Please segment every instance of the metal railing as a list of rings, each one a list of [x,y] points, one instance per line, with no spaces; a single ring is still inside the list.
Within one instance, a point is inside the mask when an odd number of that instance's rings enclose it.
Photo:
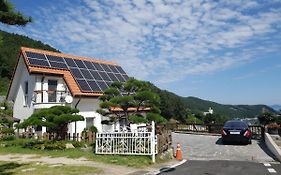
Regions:
[[[68,95],[70,95],[70,92],[68,91],[59,91],[43,90],[38,90],[34,91],[33,97],[32,99],[34,103],[64,103],[65,101],[65,97]]]
[[[153,140],[151,132],[142,132],[128,133],[130,132],[124,133],[121,132],[117,133],[97,133],[96,136],[96,153],[99,154],[116,154],[137,155],[151,155],[152,153],[152,144]]]
[[[214,133],[220,134],[221,130],[223,126],[222,124],[209,124],[205,125],[191,124],[174,124],[170,125],[167,125],[166,127],[174,131],[182,131],[197,132]],[[264,136],[264,127],[260,125],[249,125],[249,129],[250,129],[252,134],[252,138],[257,139],[262,139]]]

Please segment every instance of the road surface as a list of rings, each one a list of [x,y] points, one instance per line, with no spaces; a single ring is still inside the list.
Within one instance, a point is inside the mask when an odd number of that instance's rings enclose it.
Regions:
[[[179,144],[180,142],[183,158],[188,160],[184,164],[172,169],[163,169],[161,174],[174,175],[184,175],[188,174],[195,175],[241,175],[262,175],[281,174],[281,166],[279,162],[275,161],[272,154],[267,149],[263,143],[257,140],[253,140],[251,145],[223,145],[219,136],[209,136],[199,135],[185,134],[173,133],[172,137],[173,139],[173,145],[175,149],[178,142]]]

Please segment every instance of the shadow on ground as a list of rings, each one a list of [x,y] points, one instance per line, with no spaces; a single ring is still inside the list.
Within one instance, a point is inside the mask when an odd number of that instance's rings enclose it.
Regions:
[[[22,164],[15,163],[11,162],[13,163],[5,163],[0,165],[0,175],[11,175],[15,174],[13,172],[9,172],[9,170],[13,170],[14,169],[22,166]]]
[[[224,143],[222,142],[222,138],[219,138],[216,142],[217,145],[230,145],[241,146],[245,146],[248,144],[245,144],[237,142],[230,142]]]
[[[271,154],[271,152],[267,147],[265,144],[266,143],[262,140],[259,140],[258,143],[259,147],[269,156],[275,160],[278,161],[278,160],[272,152]]]
[[[160,171],[160,173],[169,172],[175,171],[175,168],[163,167],[165,168],[161,168]]]

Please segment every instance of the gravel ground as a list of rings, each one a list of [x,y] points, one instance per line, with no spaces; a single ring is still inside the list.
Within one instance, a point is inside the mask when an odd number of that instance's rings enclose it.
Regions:
[[[177,143],[180,143],[182,152],[184,158],[191,160],[228,160],[243,161],[266,162],[272,162],[276,161],[271,157],[273,156],[267,149],[264,144],[256,140],[252,140],[252,145],[223,145],[221,142],[220,136],[213,136],[185,134],[173,133],[172,137],[173,139],[173,145],[175,150]]]

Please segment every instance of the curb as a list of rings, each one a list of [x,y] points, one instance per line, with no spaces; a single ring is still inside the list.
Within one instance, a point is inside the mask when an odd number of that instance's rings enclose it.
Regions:
[[[277,159],[281,162],[281,149],[279,147],[274,141],[270,135],[271,134],[265,133],[265,143],[268,149],[274,154]]]
[[[144,174],[145,175],[157,175],[163,172],[167,172],[171,171],[176,167],[181,165],[187,161],[188,160],[184,159],[183,160],[173,165],[166,167],[164,167],[156,171],[149,172]]]

